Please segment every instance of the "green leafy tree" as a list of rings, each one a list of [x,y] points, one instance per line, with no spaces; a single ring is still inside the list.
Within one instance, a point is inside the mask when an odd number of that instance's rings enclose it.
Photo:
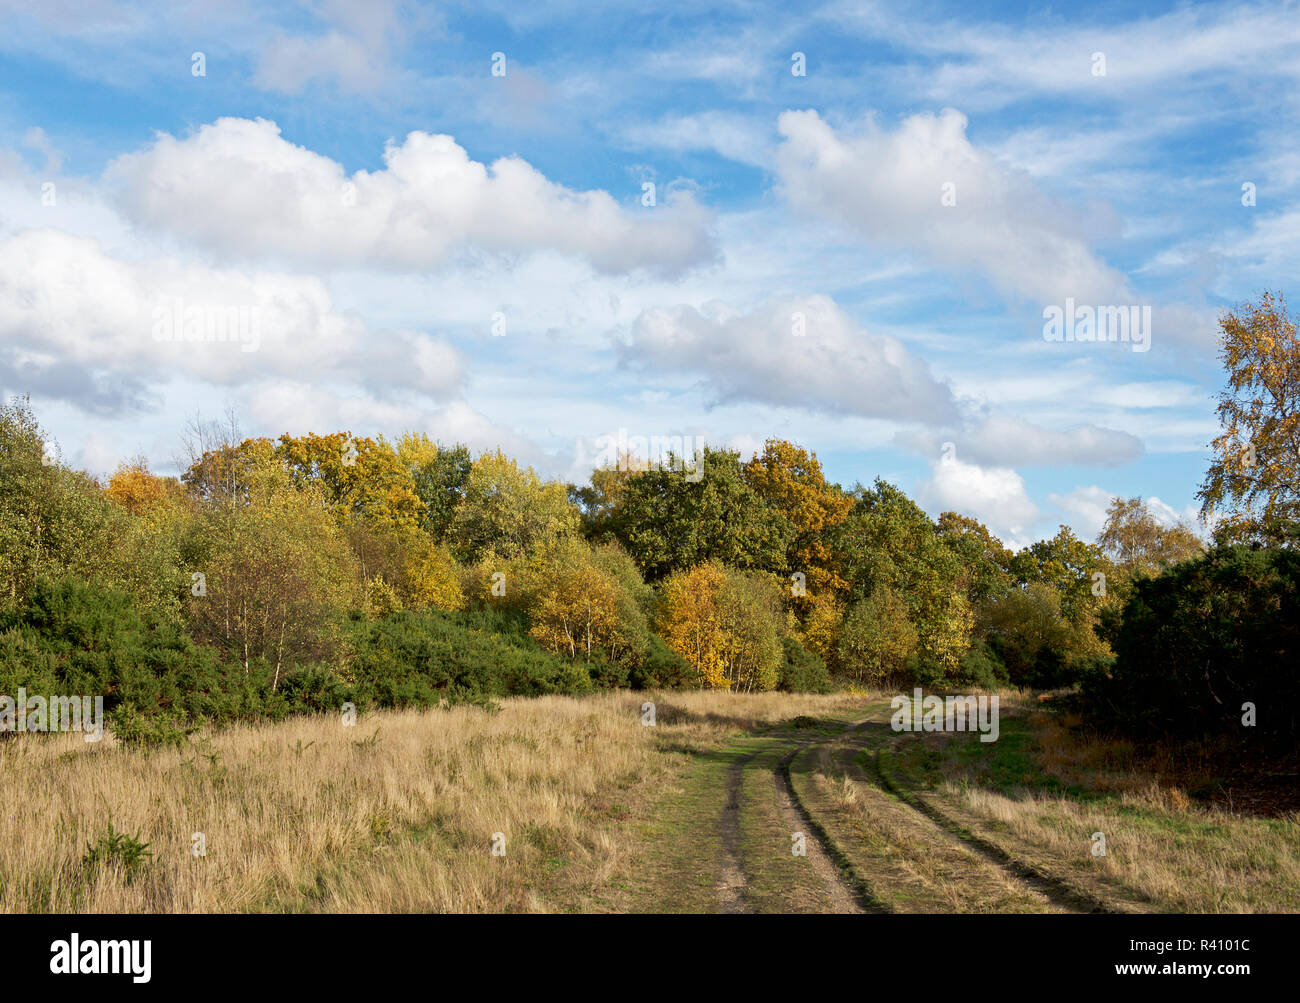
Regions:
[[[836,667],[841,674],[858,683],[876,686],[902,675],[906,666],[919,650],[918,633],[911,621],[907,605],[886,585],[881,585],[866,599],[855,602],[848,609],[841,624],[836,643]]]
[[[118,568],[117,545],[126,514],[108,500],[94,480],[59,463],[52,447],[47,452],[46,437],[24,399],[0,406],[0,603],[22,604],[39,577],[58,578],[71,574],[85,580],[104,583],[112,581]]]
[[[293,662],[334,658],[340,651],[345,615],[364,603],[360,570],[339,523],[326,508],[320,487],[308,484],[295,487],[286,469],[272,461],[249,477],[246,504],[209,507],[194,524],[185,554],[193,573],[203,576],[192,585],[185,608],[195,636],[241,662],[247,675],[254,660],[264,660],[273,666],[272,688],[277,687],[284,669]]]
[[[400,437],[396,446],[398,458],[411,474],[414,491],[425,507],[420,526],[437,541],[444,541],[451,525],[456,507],[464,496],[473,463],[472,455],[468,446],[461,444],[446,446],[433,441],[426,434],[407,432]]]
[[[936,527],[937,534],[956,556],[961,568],[961,583],[970,602],[975,605],[986,598],[1004,596],[1011,587],[1011,577],[1007,571],[1013,555],[986,526],[975,519],[952,512],[940,514]]]
[[[742,569],[761,569],[785,573],[787,560],[786,554],[796,530],[787,517],[765,501],[745,482],[738,452],[706,448],[703,452],[702,474],[697,481],[672,463],[633,474],[624,484],[610,520],[614,534],[651,581],[707,561],[720,561]]]
[[[880,587],[888,588],[904,605],[918,635],[920,652],[944,670],[955,671],[971,642],[973,615],[958,555],[944,542],[925,513],[898,488],[878,479],[871,489],[858,488],[854,509],[832,533],[832,548],[840,564],[842,577],[850,584],[850,601],[870,598]]]
[[[1106,594],[1113,583],[1121,578],[1117,567],[1099,546],[1080,540],[1068,526],[1060,525],[1057,535],[1047,540],[1038,541],[1017,553],[1010,562],[1010,571],[1013,581],[1022,588],[1034,583],[1048,584],[1059,595],[1061,615],[1072,623],[1090,623],[1104,604]]]

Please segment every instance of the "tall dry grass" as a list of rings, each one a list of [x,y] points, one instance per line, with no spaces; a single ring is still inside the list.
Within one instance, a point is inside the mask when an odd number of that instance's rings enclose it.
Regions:
[[[544,911],[611,907],[610,890],[640,852],[623,824],[652,794],[653,780],[674,764],[675,749],[716,745],[736,731],[793,717],[848,711],[855,698],[727,693],[605,694],[584,698],[507,699],[495,715],[474,708],[369,714],[348,728],[335,716],[223,730],[187,747],[144,754],[112,743],[85,744],[79,735],[22,736],[0,743],[4,809],[0,814],[0,912],[189,912],[262,910],[389,911]],[[148,843],[152,855],[133,873],[123,866],[85,867],[86,850],[106,832],[111,826]],[[650,698],[658,705],[657,727],[641,725],[641,704]],[[504,834],[505,856],[492,856],[493,833]],[[205,836],[206,856],[191,854],[195,832]]]

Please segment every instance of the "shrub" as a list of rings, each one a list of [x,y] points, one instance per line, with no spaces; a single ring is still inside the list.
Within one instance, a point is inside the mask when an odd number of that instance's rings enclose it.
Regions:
[[[824,660],[818,655],[806,649],[794,638],[784,637],[782,641],[784,660],[781,666],[778,689],[789,692],[803,692],[828,693],[832,688],[829,674]]]
[[[629,682],[632,687],[643,689],[685,689],[698,687],[701,682],[699,673],[689,662],[671,648],[657,634],[650,634],[648,644],[640,663],[629,672]]]
[[[445,702],[479,702],[495,696],[585,692],[591,688],[591,680],[583,665],[547,653],[527,633],[526,621],[512,613],[483,610],[462,613],[432,610],[422,613],[402,611],[379,620],[354,620],[353,655],[347,672],[360,706],[423,707]]]
[[[951,680],[954,684],[986,689],[995,689],[1009,684],[1009,674],[1006,666],[988,644],[981,640],[976,640],[964,656],[958,669]]]
[[[1116,658],[1108,674],[1104,665],[1093,666],[1087,677],[1083,698],[1099,713],[1126,730],[1144,735],[1198,738],[1211,734],[1233,733],[1295,750],[1300,729],[1300,553],[1289,549],[1252,549],[1241,545],[1217,547],[1203,557],[1177,564],[1158,577],[1137,581],[1115,641]],[[1253,729],[1241,726],[1245,702],[1255,705],[1258,722]]]
[[[134,836],[116,830],[110,817],[104,833],[88,845],[81,862],[82,869],[86,880],[92,880],[101,867],[116,867],[122,870],[127,884],[131,883],[152,856],[149,843],[140,841],[139,832]]]

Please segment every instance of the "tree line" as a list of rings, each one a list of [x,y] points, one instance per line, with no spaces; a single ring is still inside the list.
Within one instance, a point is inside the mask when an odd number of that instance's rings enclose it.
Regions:
[[[1055,535],[1013,553],[980,521],[951,511],[932,519],[898,487],[880,479],[846,488],[828,481],[815,452],[774,438],[747,462],[734,450],[705,448],[686,477],[679,457],[652,464],[628,455],[577,485],[546,479],[496,449],[479,454],[408,431],[391,440],[342,433],[243,438],[235,422],[190,424],[179,478],[160,477],[138,458],[102,482],[57,462],[26,400],[0,406],[0,691],[104,692],[119,735],[167,739],[204,723],[357,706],[424,706],[518,693],[577,692],[608,686],[823,690],[832,686],[1055,687],[1077,684],[1113,719],[1170,731],[1180,698],[1161,697],[1160,685],[1190,650],[1216,667],[1227,636],[1194,642],[1212,621],[1222,633],[1250,609],[1264,620],[1252,644],[1286,666],[1295,658],[1267,628],[1277,603],[1294,605],[1293,535],[1296,490],[1295,327],[1283,304],[1268,297],[1222,321],[1229,386],[1219,402],[1224,429],[1201,494],[1207,516],[1220,515],[1212,547],[1189,526],[1163,524],[1141,498],[1115,498],[1098,539],[1086,542],[1063,524]],[[1209,620],[1192,593],[1237,589]],[[1227,697],[1260,674],[1238,664]],[[1133,701],[1162,703],[1155,716],[1132,712]]]

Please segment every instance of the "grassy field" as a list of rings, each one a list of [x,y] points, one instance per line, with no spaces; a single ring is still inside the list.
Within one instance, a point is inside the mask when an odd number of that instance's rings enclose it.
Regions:
[[[0,817],[0,910],[11,912],[142,911],[437,912],[840,912],[1289,911],[1300,909],[1300,827],[1294,814],[1266,819],[1203,804],[1136,767],[1128,756],[1071,736],[1060,718],[1004,695],[1001,739],[985,745],[971,735],[893,734],[887,699],[879,695],[804,696],[697,692],[506,700],[494,714],[475,708],[367,715],[350,728],[331,716],[221,731],[179,748],[143,753],[67,734],[0,741],[6,805]],[[656,703],[656,727],[641,724],[643,701]],[[1093,855],[1095,832],[1106,836],[1106,856]]]

